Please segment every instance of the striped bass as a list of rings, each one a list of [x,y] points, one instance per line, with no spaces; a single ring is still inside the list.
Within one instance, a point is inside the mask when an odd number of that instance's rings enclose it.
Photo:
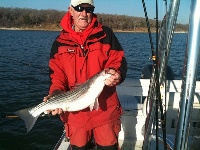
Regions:
[[[74,89],[73,90],[62,93],[49,98],[46,102],[43,102],[34,107],[24,109],[13,112],[26,122],[25,123],[28,132],[31,130],[39,116],[44,112],[48,110],[53,110],[57,108],[62,108],[64,112],[65,111],[74,112],[72,111],[77,111],[90,107],[90,110],[94,109],[98,109],[98,97],[102,91],[105,85],[104,80],[111,76],[111,74],[105,73],[107,72],[103,71],[99,73],[98,73],[88,80],[83,84]]]

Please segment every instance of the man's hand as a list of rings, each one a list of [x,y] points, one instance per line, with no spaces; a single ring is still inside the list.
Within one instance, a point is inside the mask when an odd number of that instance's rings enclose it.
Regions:
[[[119,84],[120,80],[121,80],[121,76],[120,73],[113,69],[109,69],[107,73],[110,74],[111,74],[111,76],[105,80],[105,84],[108,86],[117,86],[115,85]]]
[[[48,113],[52,113],[52,115],[57,115],[58,114],[59,115],[63,113],[63,110],[61,108],[57,108],[54,110],[47,110],[46,113],[50,114]],[[44,102],[48,101],[48,99],[55,95],[63,92],[64,91],[61,91],[55,90],[51,95],[45,96],[43,100]]]

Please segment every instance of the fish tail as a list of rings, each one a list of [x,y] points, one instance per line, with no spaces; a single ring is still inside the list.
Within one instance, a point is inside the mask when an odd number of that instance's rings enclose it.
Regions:
[[[39,116],[39,115],[35,117],[29,112],[30,108],[26,108],[28,109],[24,109],[14,112],[14,114],[15,114],[20,117],[20,118],[24,120],[27,130],[27,133],[31,130]]]

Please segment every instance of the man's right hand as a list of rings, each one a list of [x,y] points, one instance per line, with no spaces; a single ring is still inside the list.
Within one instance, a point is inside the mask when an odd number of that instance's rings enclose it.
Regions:
[[[59,115],[63,113],[64,111],[63,112],[62,108],[57,108],[53,110],[47,110],[46,112],[47,114],[52,113],[52,115],[57,115],[58,114]],[[63,91],[55,90],[56,91],[52,92],[52,94],[44,97],[43,101],[45,102],[49,100],[48,99],[57,94],[63,93]]]

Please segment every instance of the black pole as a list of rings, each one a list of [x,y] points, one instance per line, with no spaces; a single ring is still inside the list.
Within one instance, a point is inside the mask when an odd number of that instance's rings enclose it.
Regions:
[[[156,0],[156,60],[154,65],[156,65],[155,69],[156,79],[156,150],[160,149],[159,148],[158,142],[159,144],[158,137],[158,107],[160,96],[160,90],[159,77],[158,66],[159,68],[158,64],[159,66],[158,57],[158,1]]]

